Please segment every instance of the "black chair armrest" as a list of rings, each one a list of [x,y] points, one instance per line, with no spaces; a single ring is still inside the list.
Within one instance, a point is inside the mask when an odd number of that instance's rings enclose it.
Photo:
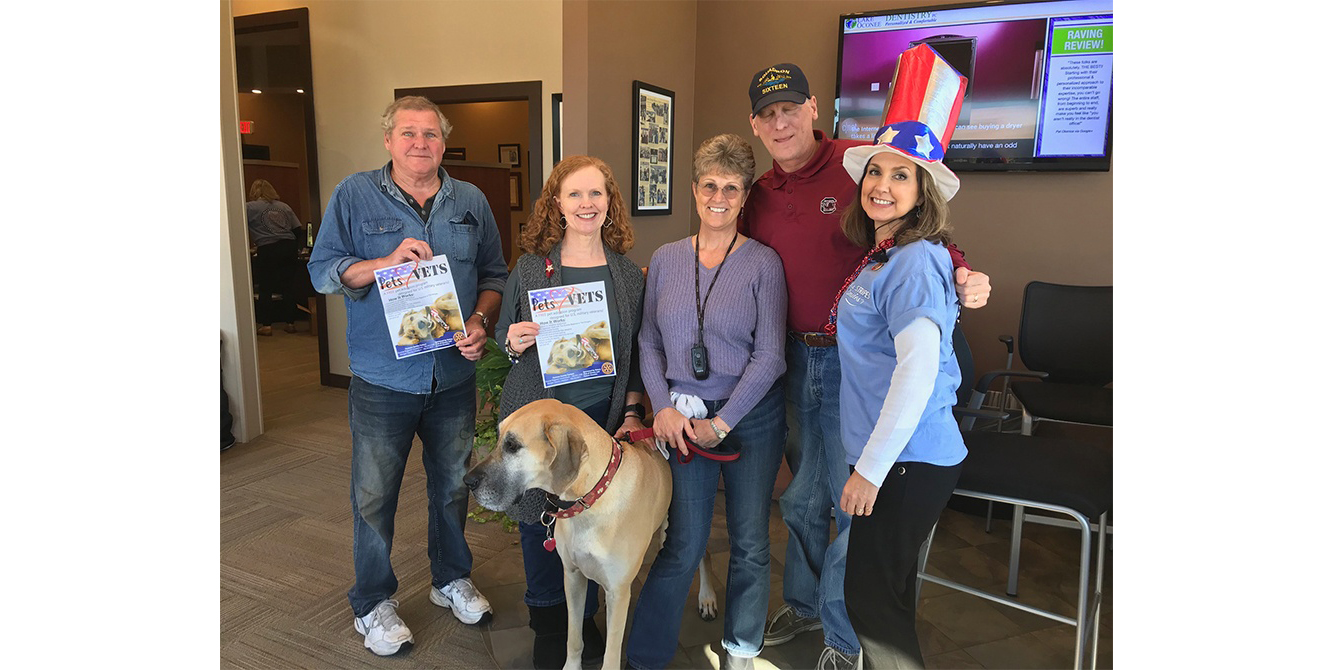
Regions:
[[[982,376],[974,387],[976,391],[984,393],[997,378],[1019,377],[1037,379],[1044,379],[1048,377],[1048,373],[1044,372],[1022,371],[1014,370],[993,370],[986,373]]]
[[[1003,411],[975,408],[961,407],[956,405],[953,409],[955,416],[959,418],[968,417],[982,419],[992,419],[1000,421],[1009,418],[1009,414]]]
[[[1008,354],[1014,354],[1014,338],[1010,335],[1000,335],[997,340],[1005,345]]]

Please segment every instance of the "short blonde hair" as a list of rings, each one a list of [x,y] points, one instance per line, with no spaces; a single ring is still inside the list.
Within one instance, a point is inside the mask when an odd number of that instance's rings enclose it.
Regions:
[[[447,140],[452,130],[452,126],[436,104],[423,96],[405,96],[397,99],[388,106],[382,116],[381,123],[383,132],[387,135],[392,131],[396,120],[395,116],[397,112],[402,110],[417,111],[434,111],[439,119],[442,135],[442,140]]]
[[[272,201],[279,200],[279,196],[271,183],[264,179],[256,179],[252,184],[249,190],[249,199],[252,201],[261,200]]]
[[[753,183],[755,174],[755,162],[754,155],[749,143],[736,134],[724,133],[710,138],[704,141],[694,154],[692,169],[692,182],[698,183],[699,179],[705,175],[715,173],[741,176],[743,189],[748,191]]]

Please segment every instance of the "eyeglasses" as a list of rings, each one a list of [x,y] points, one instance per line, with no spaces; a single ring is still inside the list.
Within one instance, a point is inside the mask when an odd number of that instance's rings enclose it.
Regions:
[[[698,183],[697,187],[702,194],[707,198],[711,198],[718,193],[720,189],[716,183],[711,182]],[[730,201],[738,198],[742,194],[742,189],[735,185],[730,183],[721,188],[724,198]]]

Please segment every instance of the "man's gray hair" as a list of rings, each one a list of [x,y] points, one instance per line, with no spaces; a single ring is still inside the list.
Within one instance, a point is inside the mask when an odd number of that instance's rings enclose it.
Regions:
[[[438,117],[442,133],[442,140],[447,140],[453,126],[443,114],[437,105],[426,98],[421,96],[405,96],[397,99],[386,108],[381,120],[383,132],[387,135],[393,130],[396,113],[401,110],[418,111],[434,111]]]

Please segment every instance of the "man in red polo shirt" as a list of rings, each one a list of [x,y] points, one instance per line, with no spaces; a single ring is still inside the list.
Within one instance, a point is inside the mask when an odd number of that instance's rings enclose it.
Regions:
[[[757,72],[750,85],[751,126],[773,158],[773,167],[754,183],[740,222],[741,232],[775,249],[783,261],[788,293],[787,391],[789,434],[786,457],[794,478],[780,499],[780,509],[789,534],[783,578],[784,604],[768,618],[764,644],[783,644],[802,632],[824,628],[825,648],[816,667],[831,670],[857,667],[860,647],[845,610],[843,587],[850,517],[839,509],[838,499],[850,474],[840,439],[839,410],[840,369],[836,338],[825,331],[835,296],[867,251],[849,242],[838,225],[843,209],[857,197],[857,185],[842,167],[845,150],[867,142],[831,139],[812,127],[819,113],[804,73],[795,64],[781,63]],[[985,306],[991,290],[988,276],[970,270],[959,250],[950,246],[961,304],[969,309]],[[829,542],[831,507],[839,530],[834,542]]]

